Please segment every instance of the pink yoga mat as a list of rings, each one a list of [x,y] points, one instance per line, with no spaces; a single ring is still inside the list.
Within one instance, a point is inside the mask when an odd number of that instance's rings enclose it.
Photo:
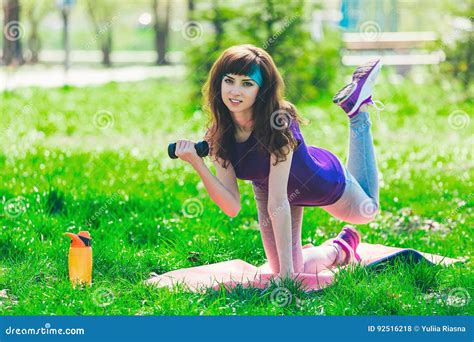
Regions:
[[[234,288],[237,284],[242,284],[243,287],[248,287],[265,288],[270,279],[276,275],[271,272],[268,262],[258,267],[239,259],[212,264],[175,270],[159,275],[155,275],[145,281],[145,284],[160,287],[167,287],[171,288],[178,283],[183,284],[189,291],[196,292],[201,292],[210,287],[218,289],[221,283],[228,289]],[[360,243],[357,250],[362,259],[361,264],[367,266],[373,266],[398,258],[411,258],[417,262],[424,259],[434,264],[438,264],[447,265],[463,261],[459,259],[454,259],[437,255],[421,252],[411,249],[392,247],[376,244]],[[302,273],[294,274],[294,278],[299,279],[307,292],[311,291],[320,290],[332,283],[337,269],[323,271],[317,274]],[[313,247],[313,245],[309,244],[302,247],[304,248]],[[331,242],[328,239],[325,244]]]

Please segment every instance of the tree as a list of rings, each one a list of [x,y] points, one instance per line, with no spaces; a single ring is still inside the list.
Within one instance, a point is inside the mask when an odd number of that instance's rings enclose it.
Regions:
[[[167,48],[168,42],[169,24],[170,12],[170,0],[153,0],[152,6],[154,21],[153,25],[155,34],[155,45],[157,53],[157,64],[160,65],[168,64],[166,57]]]
[[[256,2],[249,0],[242,0],[238,2],[228,2],[221,0],[213,0],[206,3],[206,7],[196,8],[195,20],[209,23],[213,26],[213,31],[207,31],[200,41],[194,45],[186,55],[189,68],[188,72],[189,78],[195,86],[194,99],[200,94],[200,89],[205,81],[212,64],[225,48],[238,44],[251,43],[266,50],[273,58],[286,83],[286,98],[293,102],[314,100],[326,95],[340,65],[340,57],[341,41],[339,32],[328,27],[324,28],[324,38],[319,41],[313,40],[309,29],[312,20],[311,16],[314,10],[322,8],[322,3],[315,1],[294,0],[285,2],[276,0],[263,0]]]
[[[442,63],[441,68],[443,71],[450,72],[455,78],[460,79],[465,90],[468,90],[474,78],[474,63],[472,63],[474,56],[474,1],[470,1],[466,2],[461,2],[454,4],[449,2],[443,3],[448,13],[455,17],[462,19],[467,25],[463,28],[455,28],[455,39],[445,42],[443,48],[446,54],[446,61]]]
[[[28,62],[34,63],[38,63],[38,56],[41,49],[41,40],[38,31],[39,24],[46,15],[53,7],[53,0],[21,0],[22,12],[29,25],[29,29],[27,33],[27,45],[31,55]]]
[[[187,16],[189,21],[193,19],[194,18],[194,14],[195,4],[194,0],[188,0],[188,9]]]
[[[118,6],[118,2],[115,0],[86,0],[89,17],[93,26],[95,33],[95,37],[94,41],[98,42],[100,48],[103,56],[102,60],[102,64],[108,67],[111,67],[111,57],[113,38],[113,31],[112,29],[114,21],[118,18],[116,14]]]
[[[20,7],[19,0],[4,0],[3,3],[4,16],[3,35],[3,63],[6,65],[20,65],[24,63],[24,60],[22,54],[22,50],[21,39],[24,33],[24,29],[19,20],[20,16]]]

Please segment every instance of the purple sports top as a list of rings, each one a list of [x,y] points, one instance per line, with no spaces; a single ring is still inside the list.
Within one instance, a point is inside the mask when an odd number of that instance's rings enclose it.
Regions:
[[[296,206],[322,206],[333,204],[342,196],[346,182],[342,164],[334,154],[324,149],[306,145],[298,124],[295,119],[291,121],[290,129],[298,143],[298,147],[294,149],[287,189],[289,204]],[[230,160],[235,171],[237,178],[244,180],[251,180],[254,185],[268,192],[268,181],[270,169],[270,155],[268,151],[262,152],[258,151],[258,143],[253,132],[245,142],[235,142],[234,149],[231,153]]]

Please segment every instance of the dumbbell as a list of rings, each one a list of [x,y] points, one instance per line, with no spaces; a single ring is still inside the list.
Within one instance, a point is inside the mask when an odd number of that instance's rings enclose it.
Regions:
[[[200,157],[204,157],[208,155],[209,153],[209,146],[207,142],[208,141],[201,141],[195,144],[195,148],[197,153]],[[176,159],[178,158],[175,153],[176,149],[176,143],[170,143],[168,147],[168,154],[171,159]]]

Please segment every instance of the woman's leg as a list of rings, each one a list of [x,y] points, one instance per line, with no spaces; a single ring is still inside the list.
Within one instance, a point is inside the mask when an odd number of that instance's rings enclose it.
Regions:
[[[315,247],[307,248],[303,249],[304,269],[304,273],[317,274],[326,269],[330,269],[334,264],[340,252],[340,248],[332,243],[331,245],[323,245]]]
[[[364,218],[372,220],[379,208],[379,198],[378,177],[372,136],[370,130],[371,124],[367,110],[367,105],[373,105],[372,96],[372,89],[382,66],[382,61],[378,59],[357,67],[352,76],[352,81],[337,92],[332,101],[342,108],[348,115],[350,122],[350,131],[349,148],[346,177],[346,189],[340,200],[333,204],[326,207],[329,212],[334,212],[340,216],[363,223],[367,223]]]
[[[279,273],[279,259],[272,224],[267,208],[268,200],[268,193],[254,185],[254,192],[257,205],[259,225],[265,253],[273,273]],[[291,206],[292,238],[292,254],[294,269],[294,273],[302,273],[304,270],[303,253],[301,239],[301,232],[303,213],[304,207]]]
[[[371,124],[368,112],[362,111],[354,117],[350,119],[350,128],[349,149],[347,165],[345,169],[346,185],[343,195],[336,203],[320,207],[328,212],[334,217],[353,224],[365,224],[372,221],[375,217],[379,208],[379,197],[378,176],[372,136],[370,130]]]
[[[379,206],[379,197],[378,174],[373,143],[373,139],[370,131],[371,123],[368,112],[364,110],[350,119],[350,128],[349,149],[347,165],[348,170],[354,177],[368,196],[374,201],[374,205]]]

